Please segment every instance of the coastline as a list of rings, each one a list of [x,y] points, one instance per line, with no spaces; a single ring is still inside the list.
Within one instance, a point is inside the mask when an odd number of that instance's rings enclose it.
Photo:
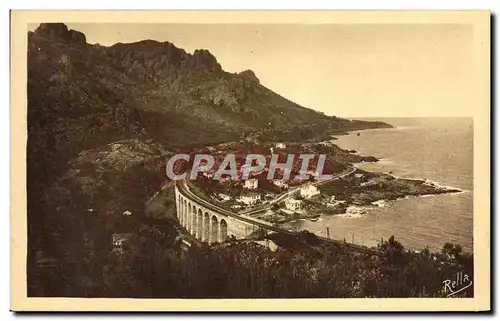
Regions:
[[[364,163],[368,164],[384,162],[385,158],[379,158],[372,156],[364,156],[370,154],[360,154],[357,150],[352,154],[360,157],[360,162],[355,162],[351,161],[351,165],[360,171],[383,177],[389,177],[405,187],[413,187],[417,191],[409,191],[404,195],[398,195],[398,192],[387,190],[383,190],[376,192],[384,195],[378,195],[375,199],[366,201],[361,204],[356,204],[351,202],[344,207],[340,208],[336,211],[322,209],[324,210],[317,209],[313,211],[318,214],[315,218],[321,221],[322,217],[335,216],[349,218],[358,218],[368,214],[377,208],[386,207],[391,207],[400,200],[433,197],[441,195],[458,195],[471,192],[470,190],[442,183],[438,181],[429,179],[425,177],[407,177],[394,174],[389,170],[374,171],[370,169],[365,170],[359,165]],[[346,152],[350,153],[349,146],[339,146],[338,141],[340,137],[348,135],[355,135],[360,132],[412,129],[419,128],[416,126],[393,126],[385,128],[368,128],[360,130],[355,130],[337,135],[333,135],[331,140],[325,141],[320,143],[325,145],[332,144]],[[280,223],[284,224],[298,220],[310,220],[310,214],[296,218],[291,218]],[[374,194],[360,192],[358,195],[362,195],[369,199]],[[365,161],[366,157],[372,157],[374,161]],[[432,191],[426,190],[430,188]]]
[[[449,186],[444,186],[430,180],[422,178],[407,178],[399,177],[395,175],[387,173],[369,173],[377,178],[384,177],[389,177],[393,180],[399,182],[396,184],[401,184],[415,188],[431,188],[433,192],[428,192],[420,193],[416,192],[399,196],[395,196],[395,192],[387,190],[376,192],[384,195],[374,199],[365,201],[364,203],[355,203],[356,200],[351,199],[346,203],[339,207],[335,208],[316,208],[308,210],[308,212],[300,214],[298,212],[295,217],[291,217],[287,219],[283,219],[271,222],[275,223],[284,224],[298,220],[307,220],[316,219],[320,220],[325,216],[336,216],[348,218],[358,218],[364,215],[369,215],[372,210],[376,208],[393,206],[397,201],[405,199],[420,198],[443,195],[458,194],[469,192],[461,189]],[[352,193],[351,196],[364,195],[362,196],[370,195],[366,192]]]
[[[455,124],[446,120],[442,121],[423,119],[403,119],[392,122],[386,121],[398,127],[394,129],[376,129],[368,132],[364,130],[359,138],[355,133],[348,136],[339,136],[331,142],[343,149],[356,149],[359,155],[375,155],[379,162],[365,162],[353,163],[353,167],[370,172],[378,172],[391,175],[398,178],[420,180],[437,187],[457,191],[450,193],[438,194],[407,195],[388,202],[382,201],[363,206],[355,205],[341,215],[323,215],[321,224],[310,222],[298,224],[294,227],[325,235],[327,225],[333,235],[350,238],[351,233],[356,233],[359,244],[370,245],[376,244],[373,240],[394,235],[412,248],[419,249],[428,245],[436,249],[440,249],[444,240],[459,244],[469,252],[473,252],[473,234],[474,190],[472,184],[472,170],[471,149],[468,143],[472,136],[467,119]],[[364,210],[363,214],[356,213]]]
[[[472,191],[466,189],[457,187],[450,185],[446,185],[437,181],[429,179],[422,177],[407,177],[399,176],[394,174],[390,171],[382,171],[384,172],[379,172],[379,173],[392,176],[397,179],[404,179],[409,180],[422,181],[427,182],[439,188],[443,188],[451,190],[458,190],[458,192],[453,192],[456,193],[470,192]],[[369,164],[374,162],[370,162],[362,161],[357,163],[353,163],[352,166],[360,170],[365,171],[369,171],[363,169],[358,165],[363,164]],[[378,159],[377,163],[379,163],[383,161],[388,161],[388,159],[382,158],[376,158]],[[377,172],[372,172],[375,173]],[[430,194],[433,195],[435,194]]]
[[[332,217],[347,218],[360,218],[365,217],[369,220],[372,212],[379,208],[390,208],[398,206],[400,200],[422,198],[440,195],[456,195],[467,193],[466,189],[460,188],[423,177],[409,177],[393,174],[390,169],[378,168],[364,170],[362,164],[374,164],[387,162],[397,164],[389,159],[362,155],[374,155],[370,153],[354,151],[347,146],[338,145],[338,141],[334,139],[300,144],[288,142],[282,153],[312,152],[332,154],[332,160],[341,163],[345,166],[353,166],[358,170],[350,176],[337,181],[325,191],[321,190],[320,196],[304,202],[305,211],[294,213],[284,213],[276,212],[259,214],[254,217],[281,226],[285,226],[299,222],[306,222],[304,226],[318,222],[329,221]],[[258,147],[252,144],[239,146],[243,143],[234,142],[216,150],[228,152],[242,148],[267,151],[274,143],[267,143]],[[362,185],[371,179],[382,182],[382,186]],[[322,227],[316,226],[309,230],[315,234],[322,235]],[[396,130],[401,128],[383,128],[384,132],[388,129]],[[381,131],[381,127],[370,130]],[[361,174],[362,178],[357,177],[353,174]],[[334,201],[330,201],[331,196],[335,196]],[[301,227],[301,229],[308,229],[308,227]],[[404,213],[408,213],[405,208]],[[347,136],[344,134],[339,137]]]
[[[457,195],[472,192],[467,190],[448,191],[450,192],[429,194],[413,195],[407,195],[393,199],[380,199],[375,201],[368,205],[349,205],[344,213],[336,214],[321,214],[321,216],[326,215],[336,215],[340,217],[349,218],[359,218],[370,214],[370,212],[377,208],[390,207],[394,206],[395,203],[402,200],[423,198],[434,197],[445,195],[450,195],[452,194]],[[348,213],[349,209],[353,210],[359,213]]]

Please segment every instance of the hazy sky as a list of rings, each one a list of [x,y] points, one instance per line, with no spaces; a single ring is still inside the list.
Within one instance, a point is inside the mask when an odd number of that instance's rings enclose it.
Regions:
[[[147,39],[171,42],[191,53],[198,48],[208,49],[217,59],[226,71],[235,72],[252,69],[263,85],[304,106],[332,115],[348,117],[433,116],[469,116],[473,114],[471,102],[476,100],[473,81],[476,72],[472,53],[474,34],[472,25],[462,24],[167,24],[83,24],[69,23],[68,27],[85,33],[88,42],[109,45],[119,42],[132,42]]]

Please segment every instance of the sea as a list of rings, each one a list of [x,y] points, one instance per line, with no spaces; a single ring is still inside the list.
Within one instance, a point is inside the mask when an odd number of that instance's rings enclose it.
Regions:
[[[473,118],[378,118],[364,120],[377,120],[389,123],[396,128],[366,130],[339,136],[333,142],[343,149],[354,149],[361,155],[378,157],[380,161],[376,163],[362,163],[355,166],[368,171],[390,173],[398,177],[427,179],[436,184],[461,189],[460,193],[403,198],[392,202],[378,202],[372,206],[360,208],[352,207],[348,209],[348,213],[339,215],[322,215],[317,221],[301,220],[286,223],[285,227],[296,231],[305,229],[319,235],[369,246],[374,246],[393,235],[406,248],[418,250],[428,247],[432,250],[440,250],[445,242],[460,244],[465,251],[473,252]]]

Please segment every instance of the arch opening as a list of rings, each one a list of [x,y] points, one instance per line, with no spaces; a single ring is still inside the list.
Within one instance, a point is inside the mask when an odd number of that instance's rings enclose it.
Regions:
[[[228,237],[227,232],[228,228],[226,220],[222,219],[220,222],[219,240],[220,243],[227,241]]]
[[[211,219],[211,228],[210,239],[210,243],[214,243],[218,242],[218,239],[219,229],[217,217],[214,214]]]

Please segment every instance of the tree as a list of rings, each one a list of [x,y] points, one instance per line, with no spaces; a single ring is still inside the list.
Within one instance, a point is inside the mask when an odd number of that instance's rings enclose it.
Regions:
[[[447,242],[444,245],[441,252],[445,255],[451,258],[459,258],[462,252],[462,248],[460,245]]]

